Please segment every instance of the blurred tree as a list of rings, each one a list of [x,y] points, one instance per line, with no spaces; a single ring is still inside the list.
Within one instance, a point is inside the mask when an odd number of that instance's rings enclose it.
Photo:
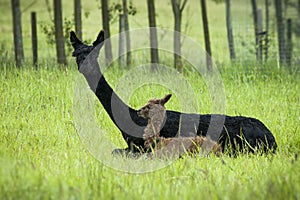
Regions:
[[[15,58],[17,67],[21,67],[22,63],[23,65],[24,57],[23,43],[22,34],[22,28],[21,17],[20,4],[19,0],[11,0],[11,4],[13,20],[13,26],[14,46]]]
[[[259,17],[258,13],[257,4],[256,0],[251,0],[252,7],[253,13],[254,27],[255,41],[256,57],[257,61],[261,63],[262,59],[262,52],[260,46],[260,33],[261,31],[259,25],[259,20],[262,20]]]
[[[300,0],[298,0],[297,7],[298,15],[300,19]]]
[[[55,28],[55,24],[54,19],[53,12],[55,12],[50,4],[49,0],[45,0],[46,9],[49,16],[50,21],[45,21],[42,23],[40,25],[42,31],[45,35],[46,39],[46,43],[52,46],[52,45],[56,45],[55,32],[56,32]],[[74,29],[74,19],[72,19],[64,18],[62,27],[63,27],[64,42],[65,41],[69,41],[70,33],[70,31]],[[71,53],[73,50],[73,48],[70,42],[65,42],[67,53],[67,54],[71,54]]]
[[[184,9],[187,2],[187,0],[184,0],[182,4],[181,1],[182,0],[171,0],[172,7],[174,16],[175,23],[174,24],[174,66],[181,74],[183,69],[181,57],[181,25],[182,13]]]
[[[63,64],[66,65],[67,63],[65,52],[65,41],[63,32],[62,17],[62,7],[61,0],[55,0],[53,1],[54,7],[53,5],[54,11],[54,17],[55,35],[56,47],[57,57],[57,61],[59,64]]]
[[[122,0],[123,7],[123,11],[125,23],[125,30],[126,34],[125,32],[126,40],[126,61],[127,67],[130,67],[131,63],[131,46],[130,41],[129,24],[128,15],[127,0]]]
[[[211,0],[214,2],[218,4],[220,3],[224,3],[225,2],[226,20],[227,38],[228,42],[228,46],[230,55],[230,59],[233,60],[236,58],[234,44],[234,40],[232,27],[231,18],[231,1],[229,0]]]
[[[231,17],[230,4],[230,0],[226,0],[226,20],[227,36],[228,42],[230,55],[230,59],[232,60],[236,58],[234,46],[234,40],[232,28],[231,21]]]
[[[291,19],[287,19],[287,35],[286,39],[287,37],[286,46],[286,62],[287,66],[291,67],[292,55],[293,48],[292,39],[292,21]]]
[[[149,23],[150,31],[150,39],[151,57],[151,61],[152,71],[156,71],[157,67],[157,65],[159,62],[158,50],[157,35],[156,25],[155,14],[155,7],[154,0],[147,0],[148,14]]]
[[[292,32],[296,35],[294,36],[300,37],[300,0],[286,0],[282,1],[282,20],[284,24],[285,28],[286,28],[287,19],[291,19],[292,21]],[[297,14],[294,13],[296,12]],[[300,40],[296,40],[299,41],[300,41]]]
[[[207,15],[206,4],[206,0],[200,0],[202,13],[203,28],[204,32],[205,43],[206,53],[207,51],[206,60],[207,70],[210,71],[211,71],[212,67],[211,50],[210,42],[209,31],[208,20]]]
[[[125,18],[124,14],[119,14],[119,44],[118,61],[119,67],[124,67],[125,65],[125,40],[126,42],[125,33]]]
[[[81,0],[74,0],[74,8],[75,28],[76,34],[80,40],[81,38],[82,40],[82,28],[81,11]]]
[[[277,31],[278,39],[279,57],[279,61],[281,65],[285,63],[285,43],[284,30],[284,26],[282,14],[282,4],[281,0],[274,0],[275,6],[276,17],[277,23]]]
[[[268,53],[269,37],[269,0],[265,0],[265,19],[266,17],[265,22],[265,61],[269,60],[268,59]]]
[[[112,60],[112,55],[111,42],[109,38],[110,38],[110,27],[109,22],[110,18],[109,17],[108,0],[101,0],[102,16],[103,25],[103,29],[105,32],[105,39],[109,39],[105,41],[105,53],[106,61],[109,62]]]
[[[122,0],[122,3],[117,3],[113,2],[109,8],[108,10],[109,14],[110,23],[113,23],[117,21],[116,19],[119,19],[120,38],[123,38],[124,41],[119,41],[119,45],[121,44],[126,44],[126,62],[127,67],[130,67],[131,63],[131,46],[130,42],[129,23],[128,16],[130,15],[134,16],[137,12],[137,8],[133,5],[132,1],[129,1],[129,5],[127,4],[129,0]],[[119,46],[119,53],[121,49],[125,49],[125,47],[121,46]],[[124,33],[122,33],[121,29],[122,29]],[[122,59],[124,58],[119,58]]]

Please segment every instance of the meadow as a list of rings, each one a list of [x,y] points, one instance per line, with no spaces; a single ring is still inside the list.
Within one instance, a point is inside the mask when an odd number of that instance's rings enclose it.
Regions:
[[[299,123],[300,79],[296,64],[292,69],[278,68],[276,58],[263,65],[245,59],[241,62],[230,63],[227,59],[229,52],[219,50],[227,48],[223,28],[221,14],[212,17],[213,22],[220,23],[212,27],[212,37],[222,42],[213,42],[213,49],[216,53],[216,59],[225,89],[226,99],[226,114],[250,116],[260,119],[274,133],[278,146],[277,153],[273,155],[242,154],[232,158],[225,153],[221,158],[212,155],[205,157],[186,157],[176,160],[166,167],[146,173],[130,173],[118,170],[106,165],[93,157],[80,138],[74,117],[74,98],[79,81],[84,79],[79,75],[74,59],[68,56],[68,66],[58,66],[55,62],[55,51],[44,42],[40,44],[41,51],[39,69],[35,70],[28,59],[20,70],[13,63],[12,37],[9,1],[1,2],[1,10],[4,14],[1,22],[0,81],[0,188],[0,199],[172,199],[300,199],[300,163],[299,159],[300,141]],[[162,96],[171,90],[161,85],[144,85],[133,92],[128,100],[119,82],[129,71],[114,64],[104,72],[105,77],[112,86],[127,103],[136,109],[142,106],[149,98]],[[212,113],[212,100],[204,82],[198,74],[187,68],[182,75],[192,87],[199,112],[204,113]],[[101,105],[95,99],[94,103],[98,125],[107,132],[107,138],[111,143],[120,148],[126,147],[120,133],[111,121]],[[83,7],[92,14],[84,22],[85,38],[92,40],[100,29],[91,20],[96,13],[93,8],[97,2],[92,1]],[[193,14],[187,34],[199,41],[203,41],[196,35],[201,33],[201,27],[193,26],[197,21]],[[159,7],[158,21],[161,26],[173,27],[164,19],[172,13],[163,12],[168,3]],[[182,111],[180,96],[174,96],[167,105],[168,109]],[[117,158],[107,155],[121,164],[134,165],[136,159],[124,158]],[[140,11],[137,17],[133,17],[132,26],[136,28],[141,24],[147,24],[147,18],[143,17],[143,21],[136,22],[144,13]],[[30,38],[24,38],[25,56],[30,59]],[[209,11],[221,11],[225,6],[209,3]],[[239,56],[248,57],[246,50],[237,49]],[[64,1],[66,15],[71,16],[71,11],[67,9],[68,3]],[[25,35],[30,33],[28,23],[24,28]],[[174,63],[166,57],[162,57],[164,63]],[[138,8],[143,9],[141,1],[135,1]],[[94,98],[85,84],[87,95]],[[193,0],[189,9],[193,10],[196,4]],[[35,8],[41,8],[42,3],[38,2]],[[46,21],[47,15],[43,12],[42,19]],[[242,11],[235,7],[237,16]],[[141,62],[140,58],[136,58],[137,63]],[[116,23],[112,29],[116,32]],[[41,34],[41,41],[46,37]],[[146,164],[153,161],[147,159]],[[271,51],[276,52],[275,46]]]

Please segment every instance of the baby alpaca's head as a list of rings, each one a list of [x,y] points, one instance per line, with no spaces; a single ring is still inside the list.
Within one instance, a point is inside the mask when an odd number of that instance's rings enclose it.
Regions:
[[[137,114],[140,116],[148,119],[148,123],[145,129],[144,130],[143,138],[145,141],[144,146],[148,149],[154,145],[155,139],[156,138],[160,136],[160,131],[164,121],[165,117],[166,110],[164,106],[165,103],[170,99],[171,95],[170,93],[163,98],[161,99],[153,99],[149,100],[147,104],[140,109],[138,110]]]
[[[164,97],[165,98],[157,99],[155,98],[148,101],[147,104],[140,109],[138,110],[137,114],[142,117],[150,119],[154,116],[159,113],[164,113],[165,111],[165,109],[164,104],[168,102],[172,95],[170,94],[169,94]]]

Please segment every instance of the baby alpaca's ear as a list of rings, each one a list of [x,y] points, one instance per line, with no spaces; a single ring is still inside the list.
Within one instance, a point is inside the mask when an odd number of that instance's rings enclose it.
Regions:
[[[173,94],[168,94],[163,98],[161,99],[160,103],[163,105],[168,102],[172,95]]]

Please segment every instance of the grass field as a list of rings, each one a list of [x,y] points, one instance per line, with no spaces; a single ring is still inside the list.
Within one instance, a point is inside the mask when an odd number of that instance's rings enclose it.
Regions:
[[[3,199],[30,199],[37,198],[50,199],[77,199],[128,198],[139,199],[141,195],[147,198],[194,198],[249,199],[254,197],[261,198],[290,199],[299,198],[300,184],[300,179],[298,154],[300,146],[299,129],[299,77],[295,75],[281,74],[254,76],[241,73],[237,76],[224,74],[224,80],[227,98],[227,114],[232,115],[243,115],[256,117],[262,120],[273,132],[278,142],[278,153],[272,156],[244,155],[233,158],[224,155],[222,159],[212,156],[208,158],[185,158],[177,161],[167,167],[152,173],[140,174],[127,174],[107,167],[92,157],[80,140],[74,127],[72,102],[74,95],[74,85],[73,81],[78,72],[71,69],[67,74],[56,68],[36,71],[27,68],[19,70],[11,69],[1,70],[1,147],[1,170],[0,193]],[[104,127],[112,134],[107,136],[120,147],[124,146],[121,136],[99,105],[98,110],[101,116],[100,127]],[[143,98],[133,98],[132,104],[143,105],[148,96],[153,96],[152,90],[145,90]],[[167,108],[175,109],[179,106],[171,101]],[[197,93],[198,97],[207,102],[211,101]],[[162,88],[157,93],[166,93]],[[203,113],[210,111],[203,108]],[[106,77],[113,80],[113,76]]]
[[[211,30],[214,41],[213,45],[226,94],[226,114],[251,116],[260,119],[273,133],[278,144],[277,154],[272,155],[240,155],[234,158],[225,154],[220,158],[214,156],[193,158],[187,157],[175,161],[166,167],[152,172],[135,174],[117,170],[104,164],[93,157],[81,140],[75,127],[74,112],[74,95],[79,75],[74,61],[70,56],[68,67],[58,67],[54,61],[54,50],[44,42],[40,43],[42,61],[39,66],[39,70],[34,70],[30,63],[30,37],[24,37],[25,54],[27,61],[22,69],[16,69],[12,62],[13,54],[10,6],[10,2],[6,0],[0,2],[0,8],[3,14],[1,21],[0,82],[0,199],[203,199],[300,199],[300,163],[299,159],[300,145],[299,116],[300,100],[300,85],[299,72],[278,68],[276,58],[265,65],[260,66],[246,59],[242,62],[232,63],[225,62],[228,56],[226,40],[226,33],[223,24],[224,5],[209,2],[209,13],[215,11],[219,15],[209,15],[213,23]],[[122,93],[122,87],[118,81],[129,71],[112,65],[105,73],[106,79],[133,108],[140,108],[150,97],[159,97],[169,92],[169,89],[160,85],[145,85],[136,90],[128,100]],[[204,82],[195,72],[186,70],[183,75],[193,89],[199,113],[212,113],[212,100]],[[126,147],[121,135],[111,121],[100,104],[95,100],[98,124],[107,134],[107,139],[120,148]],[[84,22],[85,39],[93,39],[100,28],[101,20],[97,22],[91,20],[102,13],[94,9],[99,2],[91,1],[83,6],[85,11],[89,11],[90,15]],[[200,2],[191,0],[188,8],[192,11],[190,26],[186,33],[200,43],[202,42],[201,27],[196,25],[199,19]],[[163,1],[158,8],[158,23],[164,27],[172,28],[172,22],[165,20],[172,15],[169,1]],[[134,28],[147,25],[145,6],[141,1],[135,1],[140,11],[131,21]],[[41,22],[47,20],[47,14],[44,10],[43,2],[39,1],[23,13],[25,17],[33,9],[39,9]],[[252,11],[246,8],[240,9],[236,5],[234,14],[240,17],[240,33],[249,20],[243,11]],[[182,111],[180,96],[174,96],[167,105],[168,109]],[[136,167],[136,160],[125,158],[110,158],[129,167]],[[24,36],[30,35],[29,14],[24,20]],[[70,18],[72,10],[67,2],[63,1],[65,14]],[[237,51],[240,56],[248,57],[245,50],[238,46]],[[118,25],[114,24],[111,31],[116,33]],[[270,52],[277,52],[274,45]],[[152,160],[147,160],[142,164],[149,164]],[[165,63],[172,62],[163,57]],[[46,37],[41,33],[41,41]],[[296,64],[293,69],[298,69]]]

